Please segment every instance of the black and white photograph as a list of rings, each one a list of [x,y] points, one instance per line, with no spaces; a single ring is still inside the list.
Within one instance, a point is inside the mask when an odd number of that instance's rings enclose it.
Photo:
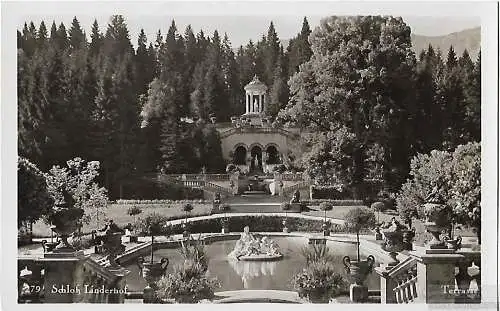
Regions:
[[[2,64],[13,70],[2,69],[2,228],[3,256],[2,297],[6,311],[28,304],[160,304],[304,304],[335,304],[339,307],[390,305],[428,305],[494,310],[498,309],[498,2],[392,2],[240,2],[46,2],[22,3],[2,3]]]

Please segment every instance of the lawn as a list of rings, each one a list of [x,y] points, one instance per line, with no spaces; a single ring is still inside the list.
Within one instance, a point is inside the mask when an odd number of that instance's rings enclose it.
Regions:
[[[96,229],[100,229],[104,227],[105,219],[113,219],[113,221],[121,227],[134,222],[134,216],[128,216],[127,211],[134,204],[109,204],[105,211],[105,215],[99,219],[97,219],[89,224],[85,224],[82,231],[86,233]],[[163,216],[174,217],[184,216],[186,214],[182,209],[183,203],[172,203],[170,204],[153,204],[135,205],[142,208],[143,212],[140,214],[135,216],[136,219],[155,213]],[[40,220],[33,224],[33,237],[50,237],[51,232],[49,226],[45,224],[42,220]],[[191,217],[201,215],[206,215],[210,212],[212,205],[210,204],[197,204],[193,204],[193,210],[187,215]]]

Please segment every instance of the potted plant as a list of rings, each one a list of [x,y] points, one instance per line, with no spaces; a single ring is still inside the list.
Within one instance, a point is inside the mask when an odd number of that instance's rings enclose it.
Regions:
[[[377,216],[375,232],[375,236],[376,240],[382,240],[382,234],[380,230],[380,212],[385,210],[385,205],[383,202],[377,201],[370,205],[371,209],[377,212]]]
[[[136,216],[142,213],[143,212],[142,209],[134,205],[134,206],[129,208],[127,211],[127,213],[128,215],[133,217],[134,223],[135,225],[136,221]],[[138,241],[138,237],[136,231],[133,227],[135,227],[133,225],[129,225],[128,228],[131,231],[130,236],[130,242],[136,242]]]
[[[185,213],[185,221],[183,225],[183,236],[185,237],[189,236],[189,233],[187,229],[187,223],[188,213],[190,213],[193,209],[193,207],[191,203],[185,203],[182,208]]]
[[[222,233],[229,233],[229,219],[226,214],[230,209],[230,205],[227,203],[225,203],[221,205],[221,211],[225,212],[224,213],[224,217],[221,222],[222,229]]]
[[[329,236],[330,234],[329,225],[327,221],[327,211],[329,211],[333,209],[333,204],[329,202],[321,202],[319,206],[319,209],[323,211],[324,211],[324,215],[323,232],[325,236]]]
[[[208,258],[204,250],[203,245],[200,240],[191,239],[188,243],[182,243],[180,253],[184,260],[178,266],[174,267],[174,272],[164,276],[158,281],[158,294],[160,298],[167,299],[172,299],[177,303],[196,303],[206,299],[210,300],[214,298],[214,290],[220,287],[220,283],[217,278],[210,278],[207,276],[208,264]]]
[[[345,216],[345,225],[347,230],[356,233],[357,256],[356,260],[351,260],[349,256],[345,256],[343,259],[345,269],[351,280],[350,293],[351,300],[355,302],[363,301],[368,298],[368,289],[363,284],[368,274],[372,272],[373,266],[375,261],[372,255],[368,256],[366,260],[361,260],[359,248],[360,243],[359,240],[359,234],[362,229],[372,229],[375,225],[375,215],[369,208],[363,207],[356,207],[348,212]]]
[[[292,287],[297,291],[299,297],[308,299],[311,303],[328,303],[331,299],[335,297],[345,288],[346,284],[344,278],[337,272],[331,255],[327,246],[323,244],[315,245],[302,249],[302,254],[306,260],[306,267],[292,278],[291,283]]]

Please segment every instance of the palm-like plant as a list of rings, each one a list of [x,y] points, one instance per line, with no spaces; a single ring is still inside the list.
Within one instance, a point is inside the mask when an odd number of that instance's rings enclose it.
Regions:
[[[306,260],[306,264],[308,265],[309,263],[321,261],[328,262],[334,261],[334,257],[330,252],[329,248],[324,244],[311,244],[313,245],[306,246],[301,249],[301,253],[302,255]]]

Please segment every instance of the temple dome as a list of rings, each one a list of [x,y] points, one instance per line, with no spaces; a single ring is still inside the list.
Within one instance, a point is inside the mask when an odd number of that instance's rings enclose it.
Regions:
[[[267,87],[263,82],[261,82],[257,76],[256,74],[254,77],[244,88],[247,91],[259,91],[263,93],[267,91],[268,88]]]

